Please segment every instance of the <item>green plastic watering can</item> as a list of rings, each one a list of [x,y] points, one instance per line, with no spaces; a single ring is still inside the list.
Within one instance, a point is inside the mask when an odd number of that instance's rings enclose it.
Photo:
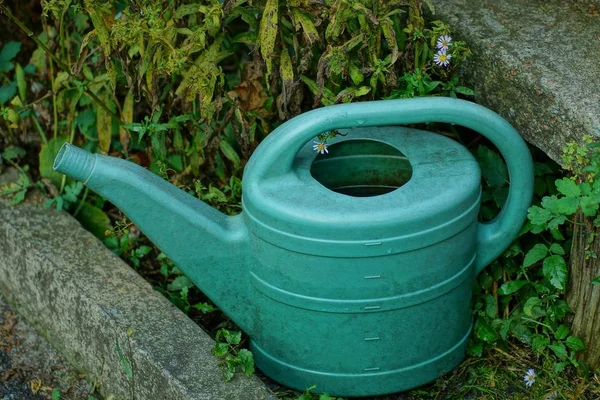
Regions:
[[[245,168],[243,179],[243,212],[237,216],[226,216],[136,164],[116,158],[90,153],[69,144],[63,145],[55,160],[54,169],[78,180],[119,207],[170,259],[249,336],[257,367],[274,380],[299,391],[316,384],[316,391],[339,396],[373,396],[406,390],[426,383],[453,369],[463,358],[472,327],[470,303],[475,276],[510,244],[523,224],[533,191],[533,169],[530,154],[523,140],[505,120],[488,109],[466,101],[444,98],[424,98],[335,105],[307,112],[281,125],[259,145]],[[478,163],[466,148],[442,135],[395,125],[437,122],[458,124],[474,130],[491,140],[504,156],[510,176],[510,191],[502,211],[492,222],[483,224],[476,221],[481,198],[481,176]],[[330,144],[329,154],[317,154],[312,147],[316,135],[336,129],[343,133]]]

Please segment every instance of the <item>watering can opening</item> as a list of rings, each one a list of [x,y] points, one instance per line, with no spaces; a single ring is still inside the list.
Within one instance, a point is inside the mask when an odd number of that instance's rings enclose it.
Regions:
[[[361,140],[347,140],[333,144],[328,147],[329,153],[317,155],[310,168],[310,173],[315,180],[328,189],[341,194],[354,197],[369,197],[382,195],[394,191],[408,182],[412,175],[412,167],[406,156],[396,148],[381,141],[359,139]]]

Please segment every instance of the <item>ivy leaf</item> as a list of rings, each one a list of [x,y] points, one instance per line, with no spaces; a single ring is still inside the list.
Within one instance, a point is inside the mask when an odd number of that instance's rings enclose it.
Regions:
[[[563,257],[559,255],[552,255],[544,260],[543,267],[543,273],[546,278],[549,279],[551,284],[556,288],[563,291],[566,286],[567,280],[567,267],[565,261]]]
[[[590,282],[593,284],[600,284],[600,276],[599,276]]]
[[[529,283],[527,280],[521,280],[519,281],[509,281],[504,283],[500,288],[498,292],[499,294],[504,295],[508,295],[516,292]]]
[[[581,193],[580,189],[576,183],[572,180],[568,178],[562,178],[564,179],[556,180],[555,184],[558,191],[562,194],[568,197],[578,197]]]
[[[548,250],[547,246],[543,244],[537,243],[526,255],[523,263],[523,267],[526,268],[532,265],[546,257]]]

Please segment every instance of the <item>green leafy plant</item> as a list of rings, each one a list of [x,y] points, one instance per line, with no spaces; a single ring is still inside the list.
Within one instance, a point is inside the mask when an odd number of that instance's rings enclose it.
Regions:
[[[29,176],[29,165],[19,166],[19,160],[26,155],[25,150],[19,147],[14,146],[10,146],[0,152],[0,168],[2,168],[4,163],[6,163],[15,168],[16,168],[19,173],[19,177],[17,181],[0,187],[0,196],[11,198],[11,204],[19,204],[24,200],[27,193],[31,188],[38,187],[39,189],[39,185],[33,183]]]
[[[575,195],[569,178],[564,178],[554,181],[556,166],[535,163],[535,195],[534,204],[529,211],[529,221],[522,229],[517,240],[489,267],[478,278],[475,299],[476,322],[473,336],[469,349],[469,354],[481,356],[484,348],[505,344],[511,337],[528,344],[536,354],[555,356],[554,370],[561,371],[568,365],[579,366],[575,353],[584,350],[582,340],[569,334],[565,319],[570,310],[564,298],[567,281],[567,258],[569,247],[569,229],[564,224],[567,218],[558,214],[556,205],[552,206],[557,213],[550,212],[545,208],[568,194]],[[493,218],[505,201],[508,187],[508,173],[500,155],[481,145],[477,151],[477,157],[481,165],[482,173],[487,185],[482,197],[481,215],[484,220]]]
[[[239,347],[242,336],[241,332],[234,332],[224,329],[220,329],[217,333],[215,340],[216,342],[212,352],[215,356],[222,359],[223,371],[226,381],[230,381],[234,376],[236,371],[240,370],[248,376],[254,375],[254,359],[252,353],[246,349]]]
[[[314,399],[323,400],[343,400],[340,398],[332,397],[327,394],[323,394],[317,395],[311,393],[311,391],[318,388],[314,385],[308,388],[307,388],[305,392],[300,394],[299,395],[294,397],[289,397],[285,396],[281,399],[284,400],[316,400]]]

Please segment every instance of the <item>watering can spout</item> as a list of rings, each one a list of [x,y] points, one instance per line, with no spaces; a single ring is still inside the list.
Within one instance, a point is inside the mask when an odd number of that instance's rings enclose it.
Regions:
[[[247,286],[248,232],[242,215],[227,216],[136,164],[117,158],[91,153],[67,143],[60,150],[54,162],[54,169],[74,179],[81,181],[89,188],[119,207],[133,223],[176,264],[178,268],[245,331],[251,334],[252,326],[249,292]]]

